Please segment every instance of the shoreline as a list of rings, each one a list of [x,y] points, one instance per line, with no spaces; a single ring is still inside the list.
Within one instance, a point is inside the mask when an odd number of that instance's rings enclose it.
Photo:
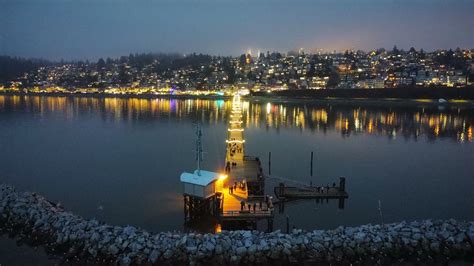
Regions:
[[[387,107],[439,107],[437,108],[453,107],[474,108],[474,100],[470,100],[454,99],[448,100],[444,103],[440,103],[437,99],[422,99],[400,98],[366,98],[354,97],[350,98],[344,97],[322,97],[300,96],[286,96],[270,95],[266,96],[254,95],[243,96],[243,99],[256,103],[265,102],[269,102],[279,104],[287,103],[292,104],[306,103],[310,104],[323,105],[360,106]],[[99,99],[108,98],[131,99],[172,99],[183,100],[187,99],[196,100],[230,100],[231,96],[205,95],[165,95],[143,94],[139,95],[127,94],[104,94],[64,93],[22,93],[0,92],[0,96],[29,96],[48,97],[87,98],[95,98]]]
[[[385,107],[436,107],[440,108],[451,107],[457,107],[474,108],[474,101],[470,100],[449,100],[445,103],[440,103],[436,100],[432,99],[413,99],[391,98],[345,98],[329,97],[325,98],[303,97],[273,96],[252,96],[252,101],[257,102],[270,102],[279,104],[286,103],[294,104],[303,103],[307,103],[320,105],[324,105],[328,104],[332,105],[351,106],[362,106]]]
[[[368,262],[373,263],[412,261],[431,263],[455,260],[470,261],[474,260],[474,222],[450,220],[430,220],[394,223],[382,225],[363,225],[355,227],[346,227],[340,226],[331,230],[321,230],[305,231],[297,228],[288,234],[281,233],[279,230],[268,233],[257,231],[226,231],[216,234],[169,232],[153,233],[131,226],[112,226],[93,219],[88,220],[67,211],[35,193],[16,191],[13,186],[0,184],[0,225],[1,233],[20,237],[22,241],[44,247],[69,261],[100,263],[141,264],[175,264],[227,264],[318,263],[330,263],[343,264]]]
[[[74,98],[78,97],[87,98],[110,98],[133,99],[191,99],[214,100],[228,100],[232,98],[231,96],[209,95],[167,95],[145,94],[119,94],[97,93],[24,93],[4,92],[0,92],[0,96],[24,96],[63,97]]]

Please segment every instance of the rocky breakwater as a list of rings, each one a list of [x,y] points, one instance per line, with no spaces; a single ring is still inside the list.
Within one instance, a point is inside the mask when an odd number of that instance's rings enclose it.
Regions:
[[[282,262],[354,262],[370,260],[377,262],[406,259],[427,260],[459,258],[472,260],[474,237],[474,222],[464,222],[453,220],[428,220],[417,222],[405,222],[382,225],[365,225],[357,227],[339,227],[333,230],[321,230],[307,231],[296,229],[289,234],[284,234],[279,231],[268,233],[256,231],[224,231],[218,234],[180,233],[161,233],[155,234],[130,226],[125,227],[108,225],[94,220],[87,220],[64,210],[41,196],[34,193],[16,191],[12,186],[0,185],[0,227],[3,233],[8,232],[20,237],[41,243],[49,250],[55,250],[68,259],[105,261],[123,264],[184,263],[182,264],[229,263],[269,264],[275,261]]]

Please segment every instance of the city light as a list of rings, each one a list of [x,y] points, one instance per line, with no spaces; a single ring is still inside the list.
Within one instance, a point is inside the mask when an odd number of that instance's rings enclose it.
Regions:
[[[221,57],[211,56],[205,66],[181,65],[174,67],[172,62],[168,63],[172,70],[149,73],[143,70],[153,68],[151,61],[137,62],[135,58],[125,56],[120,59],[109,59],[104,70],[99,68],[99,62],[89,62],[85,63],[69,62],[42,66],[30,72],[21,73],[16,77],[0,85],[0,92],[46,93],[99,94],[115,95],[198,96],[230,97],[237,92],[234,103],[235,108],[239,107],[241,96],[251,96],[255,92],[269,93],[296,89],[319,90],[330,88],[374,89],[384,88],[441,86],[447,88],[459,88],[473,85],[472,74],[472,61],[474,57],[474,51],[468,49],[444,50],[432,52],[417,50],[404,51],[396,50],[349,51],[321,54],[302,54],[295,56],[272,53],[264,56],[253,57],[247,54],[244,67],[237,57],[227,57],[230,67],[223,67]],[[205,74],[203,70],[209,68],[215,70]],[[229,79],[229,75],[237,75],[239,79]],[[138,68],[137,63],[144,64],[144,68]],[[159,55],[154,60],[160,60]]]

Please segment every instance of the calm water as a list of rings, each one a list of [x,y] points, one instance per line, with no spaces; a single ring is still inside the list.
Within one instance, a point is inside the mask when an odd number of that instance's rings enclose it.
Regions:
[[[0,182],[13,184],[20,190],[36,191],[55,201],[59,201],[69,210],[88,218],[94,217],[112,224],[139,226],[152,231],[171,230],[183,230],[183,206],[179,176],[182,171],[190,171],[195,168],[194,153],[194,126],[197,120],[202,123],[206,170],[218,170],[224,168],[225,140],[231,102],[220,100],[189,100],[49,97],[29,96],[0,96]],[[343,210],[338,209],[337,201],[321,204],[311,201],[300,201],[286,204],[284,213],[277,216],[275,228],[284,228],[285,216],[289,216],[292,225],[302,228],[331,228],[341,225],[355,225],[380,222],[377,201],[381,201],[385,222],[431,218],[450,218],[474,220],[474,110],[452,108],[400,108],[350,107],[304,104],[275,104],[264,102],[244,102],[244,121],[247,153],[259,156],[267,167],[268,152],[272,152],[272,175],[318,185],[332,184],[340,176],[347,177],[348,199]],[[310,151],[315,151],[314,178],[309,177]]]

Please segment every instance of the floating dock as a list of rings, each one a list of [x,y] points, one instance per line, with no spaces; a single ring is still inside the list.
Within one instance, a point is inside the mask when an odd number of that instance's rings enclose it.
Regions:
[[[340,177],[339,187],[334,184],[332,186],[310,186],[298,187],[286,186],[283,182],[273,189],[276,196],[279,200],[278,205],[279,209],[279,213],[283,213],[285,206],[285,202],[288,201],[303,199],[315,199],[317,203],[322,203],[325,199],[327,203],[331,199],[338,199],[338,209],[344,209],[345,203],[345,199],[348,199],[348,194],[345,190],[345,177]]]
[[[345,178],[341,176],[339,186],[335,186],[335,183],[333,186],[309,187],[297,187],[285,186],[283,182],[277,187],[275,187],[274,192],[278,199],[331,199],[348,198],[348,194],[345,190]]]

